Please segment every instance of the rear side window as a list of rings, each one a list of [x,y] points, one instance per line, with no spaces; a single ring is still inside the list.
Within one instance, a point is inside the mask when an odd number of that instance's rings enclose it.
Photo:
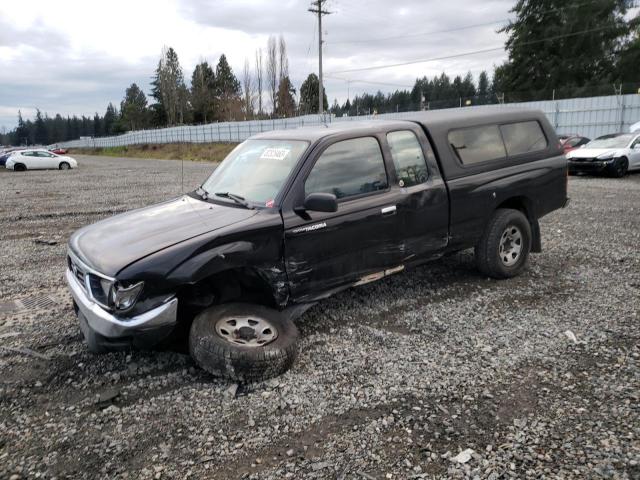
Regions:
[[[528,121],[501,125],[500,128],[503,136],[508,156],[513,156],[521,154],[543,150],[548,146],[547,140],[538,122],[536,121]]]
[[[470,165],[492,160],[501,160],[506,157],[506,153],[503,141],[497,125],[487,125],[451,131],[448,136],[449,143],[462,163],[466,165]]]
[[[385,190],[388,186],[387,176],[381,151],[378,141],[372,137],[365,137],[337,142],[326,149],[318,159],[305,182],[305,195],[312,193],[332,193],[339,199]]]
[[[424,183],[428,177],[428,173],[423,150],[415,134],[411,131],[397,131],[388,133],[387,138],[400,187],[408,187]]]

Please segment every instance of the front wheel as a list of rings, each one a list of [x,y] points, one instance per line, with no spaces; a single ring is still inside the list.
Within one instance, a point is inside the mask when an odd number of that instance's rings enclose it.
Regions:
[[[520,274],[527,264],[532,241],[531,226],[526,216],[521,211],[510,209],[498,209],[491,218],[479,242],[475,248],[475,256],[478,269],[483,273],[494,278],[501,279],[513,277]]]
[[[628,163],[628,158],[623,157],[616,160],[613,165],[611,172],[612,176],[616,178],[620,178],[624,177],[627,173],[629,164]]]
[[[14,166],[14,171],[16,171],[23,172],[27,170],[26,166],[24,164],[20,163],[16,163]]]
[[[67,170],[71,168],[69,163],[67,162],[61,162],[59,166],[59,169],[62,170]]]
[[[237,303],[230,303],[211,307],[198,314],[194,320],[189,333],[189,350],[196,363],[211,374],[241,383],[248,383],[260,381],[282,374],[292,366],[297,354],[298,331],[293,322],[277,311],[260,305]]]

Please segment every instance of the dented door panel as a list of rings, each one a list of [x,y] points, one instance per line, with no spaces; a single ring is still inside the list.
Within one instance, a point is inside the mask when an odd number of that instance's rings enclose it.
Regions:
[[[309,212],[309,217],[306,219],[293,212],[284,215],[285,233],[285,263],[291,294],[296,301],[308,301],[322,295],[327,291],[355,283],[367,274],[400,264],[404,255],[401,236],[397,229],[397,216],[393,213],[384,216],[382,209],[393,204],[394,195],[384,193],[368,197],[341,203],[338,212],[332,213]]]

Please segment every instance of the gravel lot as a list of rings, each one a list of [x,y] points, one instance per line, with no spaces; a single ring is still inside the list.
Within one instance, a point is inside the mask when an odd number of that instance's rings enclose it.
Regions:
[[[533,256],[527,274],[509,281],[492,281],[477,274],[468,251],[410,272],[344,292],[312,308],[297,322],[302,336],[300,357],[292,370],[275,380],[238,389],[199,370],[188,356],[175,352],[132,352],[94,356],[85,349],[63,280],[66,240],[73,230],[107,216],[174,196],[181,192],[181,162],[81,157],[79,170],[19,173],[0,171],[0,478],[296,478],[365,479],[460,478],[640,478],[640,173],[621,179],[575,177],[570,180],[571,206],[542,219],[543,253]],[[213,168],[211,164],[184,163],[184,191],[197,186]]]

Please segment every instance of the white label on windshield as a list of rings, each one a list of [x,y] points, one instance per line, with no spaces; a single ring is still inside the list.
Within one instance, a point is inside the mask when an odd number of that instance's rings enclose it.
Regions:
[[[291,150],[287,148],[266,148],[261,155],[259,159],[270,160],[284,160]]]

